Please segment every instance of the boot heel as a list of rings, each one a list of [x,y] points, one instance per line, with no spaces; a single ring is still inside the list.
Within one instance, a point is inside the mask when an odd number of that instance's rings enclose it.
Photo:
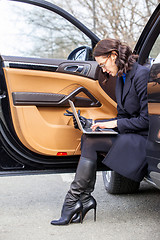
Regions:
[[[80,223],[82,224],[83,223],[83,219],[82,212],[80,212]]]
[[[96,222],[96,206],[94,209],[94,222]]]
[[[72,219],[72,223],[79,223],[83,221],[86,215],[89,211],[93,209],[94,210],[93,217],[95,222],[96,220],[96,211],[97,205],[96,200],[92,197],[94,196],[86,196],[88,197],[81,200],[83,205],[82,214],[82,221],[81,219],[81,215],[79,214],[78,214]]]

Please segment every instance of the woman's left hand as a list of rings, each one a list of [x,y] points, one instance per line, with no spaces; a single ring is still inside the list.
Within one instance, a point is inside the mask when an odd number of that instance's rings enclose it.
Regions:
[[[117,120],[113,120],[113,121],[102,122],[98,122],[92,125],[91,128],[94,132],[96,128],[99,127],[103,129],[106,128],[113,128],[117,127]]]

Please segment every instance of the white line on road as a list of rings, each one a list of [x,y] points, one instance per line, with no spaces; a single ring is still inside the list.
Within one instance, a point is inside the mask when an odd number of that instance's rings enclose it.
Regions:
[[[70,174],[72,173],[68,174],[60,174],[61,177],[63,182],[66,182],[71,183],[73,181],[75,173]]]

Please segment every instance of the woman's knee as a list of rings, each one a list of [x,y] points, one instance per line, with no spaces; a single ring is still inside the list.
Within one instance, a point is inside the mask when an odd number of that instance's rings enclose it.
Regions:
[[[81,138],[81,147],[84,145],[88,147],[92,147],[95,143],[96,141],[94,137],[93,139],[93,136],[85,134],[83,134]]]

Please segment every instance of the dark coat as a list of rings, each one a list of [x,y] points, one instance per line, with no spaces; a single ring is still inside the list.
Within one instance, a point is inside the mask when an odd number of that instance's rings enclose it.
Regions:
[[[103,161],[103,163],[113,170],[126,177],[138,182],[142,180],[147,171],[146,154],[146,142],[148,131],[149,122],[148,117],[147,94],[147,84],[149,76],[149,71],[147,68],[135,63],[132,69],[127,73],[124,88],[123,85],[123,81],[122,77],[117,79],[116,88],[117,108],[118,112],[117,117],[117,125],[119,133],[114,143],[106,156]]]

